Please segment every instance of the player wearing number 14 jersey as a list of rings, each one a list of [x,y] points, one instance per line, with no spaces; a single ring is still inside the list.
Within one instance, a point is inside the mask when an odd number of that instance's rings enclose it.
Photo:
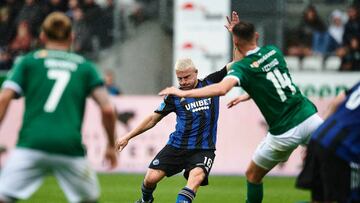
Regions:
[[[55,12],[49,15],[44,21],[40,37],[45,44],[45,48],[28,54],[18,59],[4,83],[0,96],[0,121],[1,121],[12,98],[20,96],[25,96],[25,110],[16,148],[12,152],[0,176],[0,202],[14,202],[19,199],[27,199],[40,186],[43,179],[48,173],[54,173],[69,202],[97,202],[99,195],[99,187],[95,172],[91,169],[84,156],[85,155],[82,143],[81,129],[87,95],[91,95],[99,106],[102,114],[103,124],[108,136],[108,145],[105,151],[105,156],[113,168],[116,164],[116,152],[114,147],[115,119],[115,114],[102,81],[96,70],[95,66],[79,55],[72,53],[68,51],[71,45],[71,20],[62,13]],[[45,202],[52,202],[51,198]]]
[[[233,43],[243,57],[242,59],[232,64],[227,76],[219,83],[202,88],[185,91],[178,90],[172,87],[163,90],[160,95],[172,94],[182,97],[206,97],[226,94],[234,86],[239,85],[248,93],[231,101],[228,106],[231,107],[242,101],[252,98],[262,113],[269,126],[269,131],[267,135],[258,147],[246,172],[247,182],[247,202],[252,203],[262,202],[263,194],[263,190],[262,179],[269,171],[279,163],[287,160],[291,153],[295,149],[300,145],[304,145],[308,143],[311,133],[322,123],[322,119],[317,115],[317,111],[315,107],[307,98],[302,95],[297,86],[293,83],[283,56],[281,52],[274,46],[257,47],[258,34],[255,30],[253,24],[242,21],[237,23],[232,27]],[[238,15],[233,11],[233,18]]]

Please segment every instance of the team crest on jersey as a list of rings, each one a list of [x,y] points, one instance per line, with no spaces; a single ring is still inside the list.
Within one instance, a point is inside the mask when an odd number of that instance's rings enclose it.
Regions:
[[[255,61],[249,66],[252,68],[258,68],[259,67],[259,63],[256,61]]]
[[[156,160],[153,160],[152,164],[155,165],[159,165],[160,162],[159,159],[154,159]]]

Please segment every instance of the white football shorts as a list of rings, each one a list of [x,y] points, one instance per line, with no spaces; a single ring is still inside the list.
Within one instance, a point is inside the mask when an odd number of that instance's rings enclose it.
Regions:
[[[95,172],[90,167],[87,161],[84,157],[75,157],[46,153],[42,151],[23,148],[15,148],[11,153],[0,175],[0,199],[11,200],[8,198],[25,199],[30,197],[41,185],[45,176],[52,173],[57,179],[69,202],[96,201],[99,197],[100,192],[97,178]]]
[[[265,169],[270,170],[279,163],[282,162],[287,161],[291,153],[300,145],[307,145],[310,140],[312,133],[322,124],[323,120],[318,114],[314,114],[298,125],[282,134],[278,135],[273,135],[268,132],[266,136],[258,146],[252,159],[257,165]]]

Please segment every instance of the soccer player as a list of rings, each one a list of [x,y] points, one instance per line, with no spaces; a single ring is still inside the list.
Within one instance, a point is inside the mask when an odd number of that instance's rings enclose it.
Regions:
[[[165,176],[169,177],[178,173],[185,169],[184,175],[187,179],[187,185],[178,193],[176,203],[191,203],[200,185],[208,185],[208,178],[215,156],[215,151],[219,105],[219,96],[199,98],[185,98],[174,96],[167,96],[157,110],[144,119],[137,127],[119,139],[116,144],[120,152],[128,144],[129,140],[153,127],[163,118],[171,112],[175,112],[177,117],[177,122],[175,131],[171,134],[167,144],[156,156],[152,161],[146,174],[141,188],[142,194],[142,198],[136,203],[150,203],[154,201],[153,194],[157,184]],[[220,81],[227,75],[227,68],[225,67],[219,71],[212,73],[200,81],[197,77],[198,71],[191,59],[186,58],[177,60],[175,67],[177,78],[181,89],[186,90],[200,88]]]
[[[312,135],[308,148],[304,167],[297,180],[297,184],[298,188],[311,189],[312,201],[317,202],[335,202],[339,203],[360,202],[360,82],[353,87],[348,91],[340,94],[331,104],[327,115],[331,115],[325,121]]]
[[[117,162],[114,136],[115,130],[115,114],[102,80],[98,75],[95,65],[81,56],[69,51],[72,40],[72,28],[70,19],[62,13],[56,12],[46,17],[43,23],[40,38],[45,44],[45,48],[30,53],[16,60],[15,64],[3,85],[0,95],[0,121],[3,119],[11,99],[21,96],[25,96],[25,109],[22,125],[16,147],[12,152],[5,166],[1,172],[0,181],[0,202],[14,202],[19,199],[28,199],[42,183],[44,176],[51,173],[55,175],[69,202],[97,202],[99,195],[99,187],[95,172],[90,167],[84,156],[85,154],[82,144],[81,127],[85,108],[86,96],[91,95],[100,107],[103,124],[107,133],[108,145],[104,156],[109,162],[111,167],[115,167]]]
[[[233,62],[227,75],[221,82],[204,87],[190,90],[180,90],[173,87],[166,88],[159,93],[161,95],[175,95],[182,98],[193,97],[199,98],[225,95],[233,86],[240,85],[247,93],[234,100],[229,103],[229,107],[246,100],[252,98],[262,113],[269,126],[269,131],[264,139],[258,147],[246,172],[247,182],[247,202],[252,203],[257,203],[262,201],[263,197],[263,188],[262,179],[269,171],[279,163],[286,161],[292,152],[300,145],[305,145],[308,141],[312,132],[322,123],[322,119],[317,115],[317,109],[307,98],[303,96],[298,88],[292,81],[285,61],[282,53],[274,46],[257,47],[257,41],[259,36],[255,29],[253,24],[241,21],[232,28],[233,42],[241,55],[246,56],[239,61]]]

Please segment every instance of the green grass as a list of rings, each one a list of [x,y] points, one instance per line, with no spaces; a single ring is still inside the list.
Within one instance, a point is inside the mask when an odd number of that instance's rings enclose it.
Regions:
[[[245,202],[246,186],[245,178],[240,176],[210,176],[210,185],[199,189],[194,203],[241,203]],[[140,174],[100,174],[99,179],[101,186],[102,194],[100,203],[132,203],[140,197],[140,187],[144,176]],[[294,188],[295,177],[266,177],[264,181],[264,203],[294,203],[300,200],[309,200],[309,193]],[[60,203],[67,202],[57,183],[56,179],[52,177],[48,177],[38,191],[27,201],[20,201],[20,203]],[[182,176],[175,176],[170,178],[165,178],[158,186],[154,194],[156,203],[174,203],[178,192],[186,183]]]

